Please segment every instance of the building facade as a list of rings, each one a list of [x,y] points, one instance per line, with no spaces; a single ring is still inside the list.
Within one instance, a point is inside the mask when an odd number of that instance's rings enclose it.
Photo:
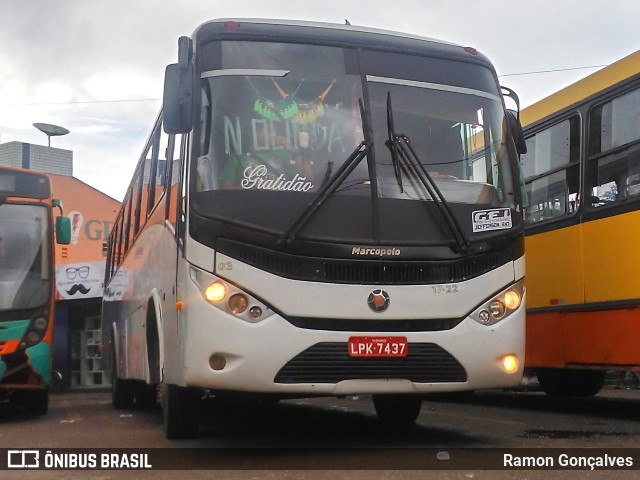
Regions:
[[[53,197],[62,200],[65,215],[71,219],[71,245],[56,245],[55,259],[56,297],[56,312],[53,348],[54,368],[61,372],[67,386],[82,387],[108,385],[109,381],[102,371],[101,307],[106,257],[106,242],[120,206],[119,202],[73,177],[56,175],[50,175]]]
[[[47,173],[68,176],[72,176],[73,172],[73,152],[69,150],[14,141],[0,144],[0,165],[15,168],[22,168]]]

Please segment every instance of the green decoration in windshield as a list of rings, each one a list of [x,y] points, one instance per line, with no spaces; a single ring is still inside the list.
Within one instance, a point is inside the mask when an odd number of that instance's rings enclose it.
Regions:
[[[295,90],[291,93],[287,93],[278,83],[275,79],[271,79],[281,99],[277,102],[264,97],[247,76],[247,80],[258,97],[255,101],[253,109],[259,116],[268,120],[279,122],[283,120],[288,120],[301,125],[314,123],[325,114],[324,100],[330,91],[336,81],[335,79],[330,83],[326,89],[310,102],[304,103],[299,103],[295,98],[305,79],[300,80]]]

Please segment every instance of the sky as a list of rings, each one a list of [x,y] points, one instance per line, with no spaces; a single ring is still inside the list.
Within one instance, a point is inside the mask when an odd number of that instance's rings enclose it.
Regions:
[[[36,122],[60,125],[71,131],[69,135],[51,138],[51,146],[74,151],[74,177],[121,201],[160,107],[165,66],[176,61],[178,36],[191,34],[200,23],[216,18],[271,18],[338,23],[398,31],[438,39],[478,49],[493,62],[502,85],[516,90],[524,107],[640,49],[640,0],[459,0],[315,0],[17,0],[0,0],[0,143],[15,141],[47,145],[47,137],[32,126]]]

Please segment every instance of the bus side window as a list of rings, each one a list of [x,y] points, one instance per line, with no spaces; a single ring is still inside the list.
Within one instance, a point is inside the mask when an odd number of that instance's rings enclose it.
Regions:
[[[187,154],[188,156],[190,138],[188,134],[182,137],[179,171],[180,171],[180,175],[177,186],[176,203],[177,212],[176,210],[176,233],[178,240],[178,244],[182,249],[184,239],[186,216],[186,200],[189,187],[188,183],[187,166]]]
[[[142,171],[143,165],[138,165],[132,184],[132,193],[131,222],[133,226],[133,235],[132,239],[135,239],[141,227],[140,222],[141,187],[142,186],[143,176]]]
[[[180,181],[180,172],[181,160],[183,149],[183,135],[177,135],[172,138],[172,145],[167,157],[167,164],[165,180],[166,201],[165,212],[165,217],[175,228],[177,219],[177,203],[178,185]]]
[[[146,223],[149,204],[149,188],[151,172],[152,161],[151,152],[148,150],[141,169],[142,175],[140,208],[139,229],[142,230]]]
[[[526,216],[526,222],[531,224],[572,214],[578,209],[579,187],[580,127],[580,118],[577,114],[572,116],[526,139],[527,153],[521,155],[521,160],[529,206],[525,208]]]
[[[146,209],[146,215],[148,216],[152,210],[158,197],[156,190],[157,181],[158,163],[161,148],[160,143],[162,130],[160,120],[156,125],[152,134],[152,140],[151,159],[144,162],[149,164],[144,166],[149,169],[148,182],[148,195]]]
[[[150,176],[154,179],[149,184],[149,197],[148,214],[158,205],[166,190],[166,171],[167,159],[172,157],[173,153],[173,140],[174,136],[165,133],[162,127],[162,118],[160,117],[152,135],[153,139],[152,143],[153,149],[151,171]]]
[[[125,255],[132,241],[131,220],[131,191],[129,190],[125,196],[125,198],[123,201],[123,222],[124,242],[123,240],[124,248],[123,252]]]
[[[591,127],[589,143],[589,153],[592,158],[589,161],[588,178],[591,190],[591,202],[594,207],[598,207],[637,196],[640,192],[640,121],[640,88],[627,93],[593,109],[590,115],[590,123]]]

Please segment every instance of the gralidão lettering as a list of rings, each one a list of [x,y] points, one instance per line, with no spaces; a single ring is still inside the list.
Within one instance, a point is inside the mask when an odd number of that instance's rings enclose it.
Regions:
[[[306,192],[312,189],[313,185],[306,177],[302,177],[297,174],[292,179],[288,180],[282,173],[277,178],[269,174],[266,165],[248,166],[243,173],[244,178],[241,182],[241,187],[245,189],[250,189],[255,188],[261,190],[290,191],[301,192]]]

